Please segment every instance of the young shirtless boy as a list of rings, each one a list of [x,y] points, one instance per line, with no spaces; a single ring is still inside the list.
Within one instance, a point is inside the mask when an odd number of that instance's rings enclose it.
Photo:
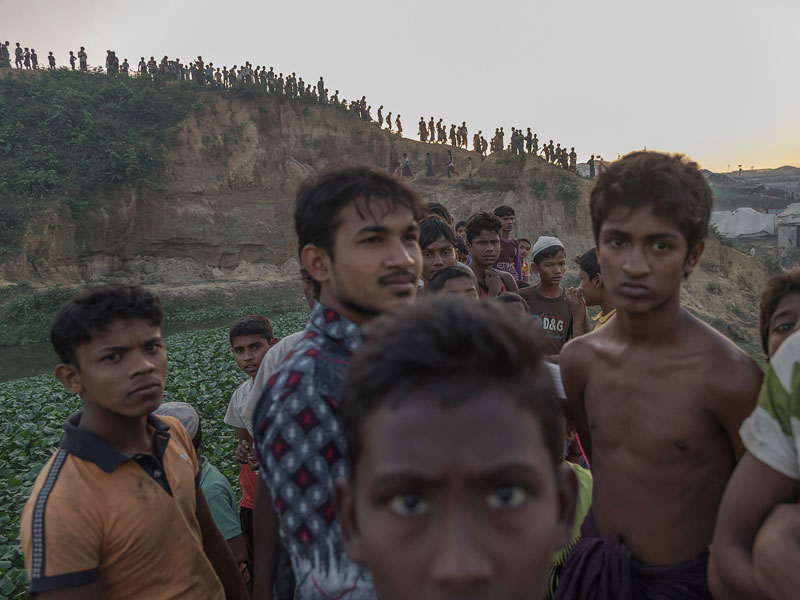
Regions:
[[[380,600],[432,599],[519,600],[543,597],[554,550],[569,542],[577,486],[571,471],[561,467],[560,408],[550,376],[542,361],[535,329],[520,326],[519,318],[497,303],[434,299],[417,304],[373,325],[373,341],[360,348],[344,381],[340,418],[353,474],[336,492],[347,553],[355,562],[368,566]]]
[[[471,258],[470,267],[474,273],[479,285],[480,296],[493,298],[503,292],[517,292],[518,288],[515,280],[511,274],[495,269],[494,266],[499,259],[501,246],[500,235],[502,223],[498,217],[488,212],[480,212],[470,217],[466,225],[466,232]]]
[[[54,374],[67,389],[81,396],[84,409],[66,420],[63,440],[37,478],[22,515],[20,537],[32,594],[47,600],[144,598],[243,599],[249,597],[226,541],[216,527],[199,484],[200,464],[188,433],[178,421],[170,417],[158,418],[150,414],[161,404],[167,368],[167,358],[161,331],[163,314],[157,298],[140,287],[106,286],[85,291],[72,299],[58,312],[51,329],[51,341],[61,361]]]
[[[696,267],[703,251],[712,202],[711,190],[696,165],[681,158],[652,152],[636,152],[614,163],[598,177],[590,202],[593,230],[604,281],[616,304],[617,316],[598,332],[575,339],[561,353],[561,370],[569,405],[575,416],[579,437],[591,465],[594,482],[592,509],[583,523],[582,536],[565,565],[556,597],[565,599],[602,598],[710,598],[706,576],[708,552],[721,495],[743,448],[737,432],[741,423],[754,407],[762,376],[756,364],[726,338],[684,310],[679,303],[681,283]]]

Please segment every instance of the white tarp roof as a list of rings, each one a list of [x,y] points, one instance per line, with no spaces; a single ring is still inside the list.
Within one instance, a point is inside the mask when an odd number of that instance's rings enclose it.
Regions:
[[[711,223],[716,226],[722,236],[732,238],[747,235],[768,234],[773,236],[776,232],[776,215],[765,214],[750,208],[739,208],[734,211],[713,211],[711,217]],[[800,211],[797,216],[800,220]]]
[[[800,202],[791,204],[784,210],[777,215],[776,222],[778,226],[793,225],[800,225]]]

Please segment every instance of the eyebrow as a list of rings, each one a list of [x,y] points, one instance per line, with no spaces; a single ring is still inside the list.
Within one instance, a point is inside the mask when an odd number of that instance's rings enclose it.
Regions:
[[[508,478],[531,476],[541,476],[543,472],[542,464],[532,464],[514,460],[507,462],[502,462],[495,465],[487,465],[469,477],[470,481],[495,481]],[[412,467],[406,467],[398,466],[396,470],[388,468],[383,472],[378,472],[373,479],[376,484],[399,483],[434,487],[440,485],[444,475],[434,472],[421,472]],[[549,460],[546,464],[550,464]]]
[[[782,310],[774,313],[770,319],[770,323],[775,320],[783,317],[786,316],[792,315],[793,311],[794,310],[790,308],[786,308]]]
[[[126,350],[130,348],[130,346],[107,346],[101,348],[97,350],[98,353],[115,352],[120,352]],[[145,341],[142,345],[146,345],[154,343],[161,343],[163,340],[161,336],[157,336]]]
[[[682,237],[678,234],[669,232],[661,232],[653,234],[645,236],[645,239],[649,241],[659,239],[667,238],[672,239],[676,239]],[[617,229],[608,229],[602,232],[602,236],[609,236],[632,237],[630,232]]]
[[[377,225],[370,226],[366,226],[361,228],[357,231],[357,235],[368,233],[389,233],[390,231],[388,227]],[[419,227],[416,223],[412,223],[406,227],[403,231],[404,233],[412,231],[418,231]]]

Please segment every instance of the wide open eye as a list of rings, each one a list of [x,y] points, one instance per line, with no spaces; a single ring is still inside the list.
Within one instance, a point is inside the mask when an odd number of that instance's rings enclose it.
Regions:
[[[487,497],[487,502],[491,508],[502,509],[508,509],[517,507],[524,503],[528,496],[527,492],[520,486],[507,484],[501,485],[492,490]]]
[[[404,517],[421,515],[426,513],[428,509],[428,503],[417,493],[410,492],[396,495],[389,500],[389,508],[395,515]]]

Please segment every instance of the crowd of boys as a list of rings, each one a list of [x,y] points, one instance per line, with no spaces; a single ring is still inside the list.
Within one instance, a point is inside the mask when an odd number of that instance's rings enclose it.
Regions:
[[[333,105],[354,114],[364,121],[376,124],[402,136],[403,131],[400,113],[393,118],[391,111],[384,117],[382,104],[377,110],[377,115],[373,118],[371,106],[364,95],[358,100],[340,99],[338,89],[331,96],[322,76],[315,85],[307,83],[295,73],[276,73],[273,67],[253,65],[248,60],[241,66],[215,67],[200,56],[184,64],[179,57],[171,59],[166,55],[159,61],[152,56],[147,61],[143,55],[135,68],[139,76],[160,77],[191,82],[226,90],[242,84],[259,84],[272,95]],[[506,151],[519,155],[529,154],[573,172],[577,170],[577,154],[573,147],[569,152],[558,143],[554,148],[552,139],[540,149],[538,134],[532,132],[530,126],[524,135],[521,129],[512,128],[509,144],[504,143],[505,131],[500,126],[488,143],[481,130],[472,137],[473,150],[483,157],[490,153]],[[427,122],[420,116],[418,131],[420,141],[435,143],[468,149],[468,129],[465,121],[459,126],[452,124],[448,127],[443,118],[436,121],[432,116]],[[38,57],[33,49],[23,48],[16,42],[14,66],[20,69],[38,69]],[[105,68],[107,73],[129,76],[132,68],[126,57],[121,64],[114,50],[107,50]],[[72,50],[69,54],[70,69],[76,70],[76,59],[82,72],[88,70],[88,58],[83,46],[76,56]],[[11,67],[9,42],[0,43],[0,67]],[[595,177],[595,158],[593,154],[588,161],[590,179]],[[51,51],[48,56],[48,69],[55,70],[56,60]],[[448,166],[448,176],[455,171]]]
[[[696,165],[679,156],[639,151],[612,164],[599,176],[589,201],[595,246],[576,257],[581,286],[565,290],[566,248],[555,236],[514,239],[515,210],[505,205],[456,223],[442,204],[426,204],[397,178],[362,166],[329,171],[305,182],[296,196],[295,223],[301,272],[312,316],[304,330],[277,341],[265,316],[249,315],[234,323],[229,338],[233,359],[247,377],[231,396],[224,421],[235,429],[242,495],[238,517],[229,483],[200,456],[202,424],[188,404],[161,402],[167,368],[158,298],[140,287],[108,286],[88,290],[69,301],[57,315],[50,335],[61,361],[54,375],[83,399],[83,411],[67,419],[63,440],[38,477],[23,513],[20,534],[32,592],[44,598],[273,598],[381,600],[436,598],[539,599],[795,598],[800,581],[800,505],[800,270],[773,276],[761,300],[761,338],[769,363],[765,376],[750,356],[680,306],[680,286],[701,261],[711,208],[711,191]],[[599,307],[593,329],[586,307]]]

